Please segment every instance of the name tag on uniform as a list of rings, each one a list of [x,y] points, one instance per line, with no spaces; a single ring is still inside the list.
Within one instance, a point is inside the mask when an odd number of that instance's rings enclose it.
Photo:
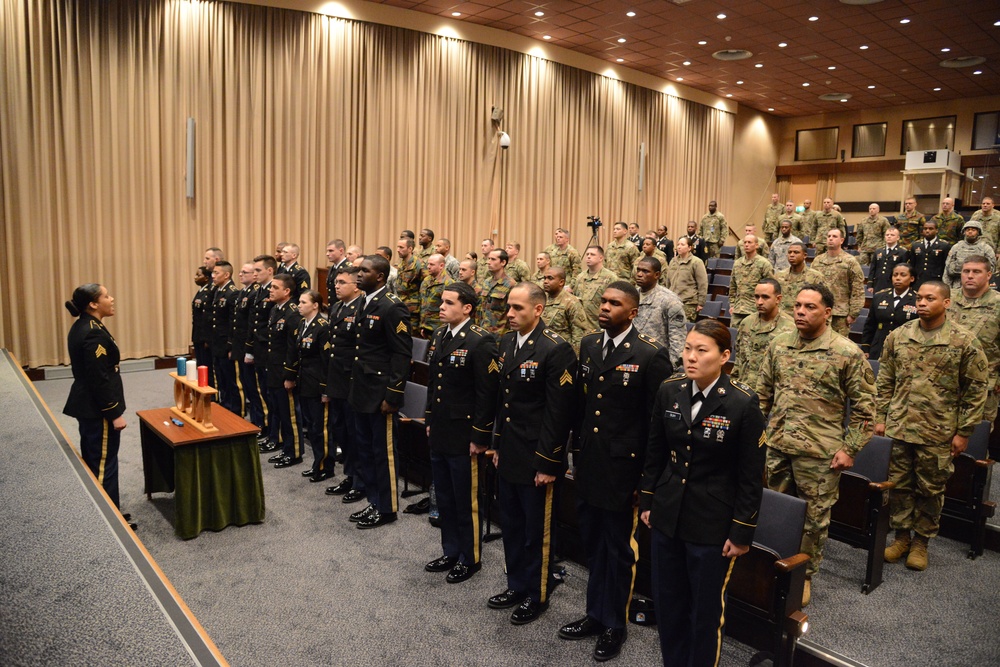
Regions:
[[[678,412],[667,410],[669,411],[665,411],[664,416],[665,418],[673,420],[681,420],[682,418],[681,414]]]

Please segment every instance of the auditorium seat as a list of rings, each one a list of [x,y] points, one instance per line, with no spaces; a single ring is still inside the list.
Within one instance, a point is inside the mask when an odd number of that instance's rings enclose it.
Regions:
[[[721,247],[719,251],[719,257],[724,258],[735,259],[736,250],[736,246],[732,245],[727,245]]]
[[[697,319],[708,319],[706,318],[718,319],[721,315],[721,302],[717,301],[706,301],[702,309],[699,313]]]
[[[403,498],[428,490],[431,483],[430,454],[424,418],[427,394],[427,387],[413,382],[407,382],[404,392],[404,401],[399,413],[398,435],[399,473],[404,482]],[[416,484],[421,490],[410,491],[409,482]]]
[[[996,503],[989,500],[990,492],[992,468],[995,462],[989,459],[988,450],[990,435],[990,424],[984,420],[978,424],[969,440],[967,450],[953,459],[954,471],[947,484],[945,492],[945,500],[942,519],[949,518],[953,519],[961,529],[959,537],[971,545],[967,555],[971,560],[983,554],[987,520],[995,515]]]
[[[710,274],[714,273],[718,265],[719,259],[714,257],[712,258],[708,258],[705,263],[706,267],[706,271]]]
[[[715,275],[731,275],[734,263],[735,260],[726,258],[718,258]]]
[[[709,287],[709,294],[728,295],[730,282],[731,282],[731,276],[727,275],[721,275],[717,274],[712,277]]]
[[[888,494],[894,484],[887,481],[892,440],[883,436],[874,436],[855,458],[853,467],[841,475],[839,483],[839,497],[832,509],[829,534],[831,538],[865,550],[867,554],[866,569],[862,592],[868,594],[880,585],[882,578],[885,545],[889,519]]]
[[[427,353],[430,340],[413,337],[412,340],[412,349],[411,358],[415,361],[427,361]]]
[[[726,620],[726,634],[758,650],[771,653],[775,667],[791,666],[797,640],[807,629],[808,616],[801,612],[801,605],[808,554],[799,553],[805,518],[806,502],[796,497],[764,489],[754,541],[749,552],[736,560],[727,591]]]

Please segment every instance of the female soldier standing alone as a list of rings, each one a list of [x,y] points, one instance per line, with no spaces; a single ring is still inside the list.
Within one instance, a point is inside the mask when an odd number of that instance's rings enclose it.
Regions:
[[[120,354],[114,339],[103,324],[103,318],[115,315],[115,302],[103,285],[92,283],[76,287],[71,300],[64,304],[71,314],[78,318],[71,328],[68,337],[68,346],[74,380],[63,412],[79,421],[81,456],[119,511],[118,455],[120,440],[120,431],[126,427],[124,394],[119,369]],[[128,522],[131,517],[126,513],[124,517]]]

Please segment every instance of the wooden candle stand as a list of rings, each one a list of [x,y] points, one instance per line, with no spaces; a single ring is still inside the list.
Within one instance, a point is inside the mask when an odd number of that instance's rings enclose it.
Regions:
[[[172,371],[169,375],[174,379],[174,394],[175,406],[170,409],[177,417],[203,433],[213,433],[218,432],[219,428],[212,424],[211,407],[217,390],[208,386],[204,387],[198,386],[197,382],[192,382]]]

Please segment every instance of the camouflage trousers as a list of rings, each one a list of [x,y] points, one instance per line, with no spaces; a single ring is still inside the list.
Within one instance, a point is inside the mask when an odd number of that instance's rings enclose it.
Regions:
[[[705,245],[706,254],[706,258],[711,258],[718,257],[719,253],[720,244],[716,243],[706,242]]]
[[[930,538],[938,534],[944,501],[945,488],[954,468],[950,451],[950,443],[929,445],[909,443],[893,439],[888,479],[896,484],[889,494],[890,516],[890,527],[894,530],[913,530],[919,535]]]
[[[845,337],[849,337],[850,331],[850,327],[847,323],[847,316],[839,316],[833,315],[830,319],[830,326],[838,333]]]
[[[823,558],[823,549],[827,539],[832,508],[839,496],[839,484],[840,472],[830,469],[831,459],[792,455],[769,448],[766,455],[767,487],[772,490],[796,496],[806,501],[806,512],[801,551],[811,557],[805,573],[808,579],[817,573]]]
[[[983,419],[990,422],[992,431],[992,426],[996,419],[1000,405],[1000,394],[996,391],[990,391],[988,393],[983,415]]]
[[[874,255],[874,251],[859,251],[857,258],[859,264],[863,267],[870,266],[872,259]]]
[[[684,304],[683,308],[684,308],[685,317],[687,321],[692,323],[696,321],[697,315],[697,306],[693,304]]]

